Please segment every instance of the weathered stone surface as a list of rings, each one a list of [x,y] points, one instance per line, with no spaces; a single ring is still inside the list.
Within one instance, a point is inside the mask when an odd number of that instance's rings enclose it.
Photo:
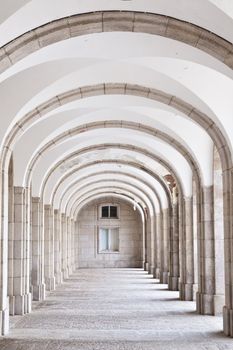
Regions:
[[[107,83],[109,84],[105,84],[104,88],[105,94],[124,94],[125,92],[126,84],[120,83]]]
[[[153,89],[151,89],[148,96],[150,99],[155,100],[157,101],[168,105],[170,103],[172,96],[161,92],[161,91]]]
[[[168,21],[168,18],[164,16],[159,16],[161,15],[154,16],[153,14],[147,13],[135,13],[134,26],[134,32],[147,33],[158,35],[165,35]]]
[[[40,48],[39,42],[36,35],[34,31],[32,31],[25,34],[11,42],[5,46],[5,50],[7,54],[9,56],[12,63],[15,63],[24,57],[37,50]]]
[[[70,31],[71,37],[76,37],[76,36],[88,34],[93,33],[97,33],[102,32],[102,13],[86,13],[88,14],[83,14],[80,16],[73,16],[68,18],[68,20]]]
[[[125,93],[131,95],[143,97],[148,97],[149,92],[150,94],[150,89],[145,87],[143,87],[143,88],[137,85],[126,84],[126,89]]]
[[[114,12],[103,12],[103,31],[105,32],[109,32],[117,30],[118,31],[133,31],[134,16],[134,12],[122,12],[116,11]]]
[[[196,46],[196,42],[197,43],[201,33],[201,29],[191,24],[186,22],[178,21],[176,19],[170,18],[169,17],[166,32],[166,36],[172,39],[173,39],[184,42],[193,46]]]
[[[52,22],[44,26],[38,27],[40,28],[35,29],[35,32],[38,38],[40,46],[43,47],[54,43],[63,40],[70,38],[70,31],[68,25],[67,19],[60,19],[62,20]]]
[[[81,99],[82,95],[81,94],[81,90],[79,89],[74,89],[76,90],[72,90],[59,95],[58,98],[60,102],[61,105],[71,102],[72,102],[76,100]]]
[[[93,86],[89,86],[83,87],[80,89],[82,98],[90,97],[92,96],[103,95],[104,93],[104,84],[100,84]]]
[[[0,73],[4,71],[11,66],[11,62],[9,58],[6,54],[4,50],[5,49],[0,49]]]
[[[231,44],[214,34],[206,31],[202,31],[202,33],[197,43],[197,48],[198,48],[204,51],[222,61],[224,61],[226,57],[227,57],[229,52],[232,48],[232,44]]]
[[[29,54],[35,51],[41,47],[68,38],[86,34],[113,31],[128,31],[141,32],[164,36],[183,42],[196,47],[212,55],[226,64],[231,68],[233,60],[232,57],[232,44],[214,34],[187,22],[182,21],[169,17],[156,14],[144,13],[137,13],[125,11],[108,11],[104,12],[96,12],[76,15],[58,20],[47,24],[25,34],[4,46],[7,54],[10,56],[10,60],[14,63]],[[0,65],[0,69],[4,69],[8,68],[8,64],[3,56],[4,60]]]

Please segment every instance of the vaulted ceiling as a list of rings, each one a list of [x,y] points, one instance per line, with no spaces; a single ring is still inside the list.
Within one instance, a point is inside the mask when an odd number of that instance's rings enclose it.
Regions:
[[[192,196],[193,178],[197,178],[205,187],[213,184],[213,148],[223,149],[231,160],[233,141],[233,83],[232,79],[233,55],[233,8],[232,1],[222,0],[159,0],[155,1],[147,0],[69,0],[63,1],[41,0],[5,2],[0,14],[0,89],[1,123],[0,133],[2,158],[6,167],[13,151],[15,186],[32,186],[33,197],[43,197],[45,204],[52,204],[71,215],[76,215],[80,205],[104,192],[117,195],[125,195],[149,209],[152,215],[169,205],[169,185],[163,176],[171,173],[182,193],[187,197]]]

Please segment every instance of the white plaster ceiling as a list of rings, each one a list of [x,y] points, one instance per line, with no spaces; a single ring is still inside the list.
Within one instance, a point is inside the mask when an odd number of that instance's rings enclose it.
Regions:
[[[43,195],[45,203],[50,203],[55,189],[61,178],[72,169],[76,169],[77,178],[88,174],[92,166],[83,169],[79,168],[92,162],[105,161],[113,162],[104,165],[110,172],[119,161],[125,161],[124,168],[132,175],[142,176],[140,170],[126,165],[127,162],[135,163],[155,172],[161,177],[170,171],[159,161],[153,160],[147,155],[131,149],[111,148],[94,150],[93,146],[111,143],[137,146],[165,161],[180,182],[184,195],[192,196],[192,188],[193,170],[190,165],[194,161],[201,177],[202,184],[209,187],[212,183],[213,143],[206,131],[188,116],[168,105],[144,97],[125,95],[111,95],[107,96],[102,93],[56,107],[38,119],[24,125],[20,122],[25,115],[46,101],[62,93],[75,89],[98,84],[117,83],[134,84],[161,91],[179,98],[208,116],[221,131],[231,152],[233,148],[233,91],[232,70],[222,62],[196,48],[175,40],[143,33],[131,33],[112,32],[108,33],[89,34],[52,44],[29,55],[12,66],[0,75],[0,102],[2,115],[0,133],[1,151],[13,127],[19,125],[15,138],[9,149],[13,151],[15,173],[14,184],[18,186],[29,185],[26,180],[32,180],[32,191],[34,196]],[[226,0],[179,0],[175,1],[165,0],[134,0],[130,1],[110,0],[69,0],[65,1],[39,0],[26,1],[13,0],[2,4],[3,9],[0,14],[0,46],[20,35],[50,21],[75,14],[97,11],[114,10],[125,10],[157,13],[181,19],[207,29],[232,42],[233,36],[232,3]],[[128,128],[102,127],[75,135],[68,135],[74,127],[108,121],[123,121],[154,128],[168,136],[163,142],[157,135],[150,135],[145,132]],[[61,166],[54,168],[56,164],[69,156],[72,152],[78,152],[86,147],[91,147],[91,151],[73,157],[68,168],[66,162]],[[54,207],[60,207],[62,194],[69,184],[65,182],[54,197]],[[65,133],[69,136],[42,152],[44,145]],[[144,202],[149,206],[156,201],[149,188]],[[144,187],[151,186],[158,190],[160,185],[154,180],[147,178]],[[159,199],[165,207],[165,195],[162,189],[159,193]],[[44,182],[51,169],[55,170],[50,175],[43,192]],[[39,154],[39,160],[31,167],[32,160]],[[66,206],[67,197],[62,202],[62,209]],[[98,166],[93,166],[93,170],[98,171]],[[177,149],[178,142],[183,149]]]

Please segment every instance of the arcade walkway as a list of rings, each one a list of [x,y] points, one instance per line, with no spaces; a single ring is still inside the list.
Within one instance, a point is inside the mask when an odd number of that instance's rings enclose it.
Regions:
[[[160,285],[149,275],[141,269],[90,269],[88,270],[80,270],[54,292],[49,295],[46,301],[34,304],[32,313],[25,316],[11,318],[11,330],[9,335],[0,340],[0,349],[13,350],[80,350],[92,349],[97,350],[125,350],[129,349],[136,350],[182,349],[197,350],[229,350],[233,348],[233,339],[224,337],[221,331],[222,327],[222,321],[220,317],[202,316],[195,314],[195,304],[191,302],[182,302],[178,300],[178,293],[166,290],[165,285]]]

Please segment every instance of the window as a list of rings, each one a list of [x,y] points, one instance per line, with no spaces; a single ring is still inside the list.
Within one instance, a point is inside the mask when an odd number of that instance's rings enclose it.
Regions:
[[[99,249],[99,253],[110,252],[119,252],[119,228],[99,228],[99,240],[98,245]]]
[[[109,205],[105,205],[107,206],[102,206],[101,209],[101,218],[118,218],[118,208],[117,206]]]

